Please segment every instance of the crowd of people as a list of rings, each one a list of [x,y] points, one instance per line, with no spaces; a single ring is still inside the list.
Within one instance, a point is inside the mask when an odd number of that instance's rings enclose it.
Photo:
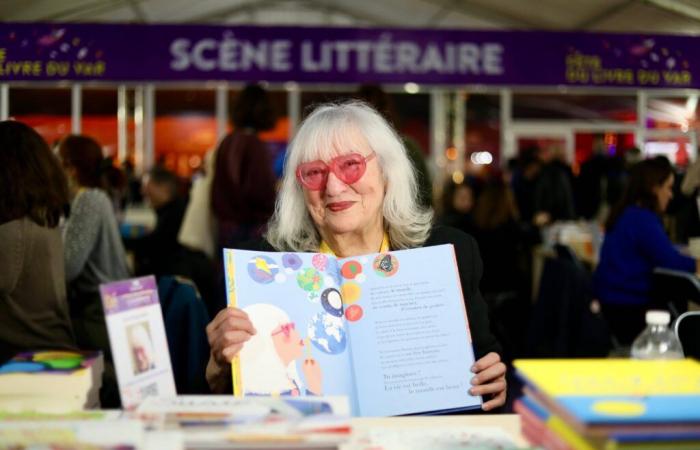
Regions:
[[[398,134],[388,98],[379,88],[363,87],[355,100],[319,106],[305,119],[286,152],[284,175],[276,181],[270,156],[258,133],[272,127],[276,117],[264,88],[251,84],[240,93],[232,110],[233,130],[206,159],[203,175],[193,185],[188,199],[176,174],[157,164],[142,177],[139,193],[156,215],[155,227],[144,237],[121,236],[119,222],[133,181],[103,156],[100,144],[90,137],[73,135],[63,138],[53,151],[32,128],[15,121],[0,122],[0,268],[0,358],[4,360],[23,350],[39,348],[102,350],[106,358],[104,406],[115,406],[114,373],[98,285],[139,275],[180,275],[193,281],[200,293],[211,320],[206,330],[211,352],[205,375],[211,392],[231,392],[230,362],[260,330],[256,330],[244,310],[226,307],[221,256],[221,248],[246,248],[270,251],[317,251],[324,246],[342,257],[450,243],[454,245],[476,358],[473,394],[485,396],[483,410],[494,410],[506,404],[506,362],[517,356],[539,356],[526,344],[533,307],[533,249],[541,243],[543,229],[558,222],[583,219],[604,224],[605,236],[597,267],[591,267],[590,301],[600,303],[614,345],[628,345],[644,326],[644,311],[657,305],[651,295],[651,270],[662,267],[693,273],[700,272],[700,262],[678,251],[665,231],[662,218],[681,182],[667,158],[640,160],[638,150],[614,157],[599,153],[581,166],[576,176],[565,161],[538,148],[527,149],[503,170],[483,170],[459,183],[447,182],[436,200],[423,154],[411,139]],[[691,211],[698,182],[691,179],[696,170],[691,170],[671,211],[677,216],[673,237],[691,236]]]

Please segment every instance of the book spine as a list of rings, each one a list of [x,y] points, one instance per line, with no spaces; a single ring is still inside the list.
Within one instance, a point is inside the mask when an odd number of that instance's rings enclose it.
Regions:
[[[226,277],[227,281],[226,285],[227,289],[228,307],[237,307],[237,301],[235,289],[235,260],[233,250],[225,250],[225,263],[226,271],[228,272]],[[232,387],[234,396],[239,397],[243,396],[240,362],[239,356],[235,356],[231,362]]]

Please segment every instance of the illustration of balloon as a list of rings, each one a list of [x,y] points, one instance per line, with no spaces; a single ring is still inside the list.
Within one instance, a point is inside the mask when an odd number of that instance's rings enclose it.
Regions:
[[[333,355],[341,353],[345,350],[347,342],[346,333],[344,328],[342,319],[326,313],[316,313],[312,318],[307,328],[307,336],[316,348],[324,353]]]
[[[344,263],[341,269],[341,273],[344,278],[349,279],[354,279],[358,275],[362,273],[362,265],[358,261],[349,261]]]
[[[399,263],[397,258],[391,254],[387,253],[388,254],[381,254],[376,257],[373,262],[373,268],[376,274],[382,277],[390,277],[396,274],[399,267]]]
[[[282,256],[282,263],[285,268],[289,268],[293,270],[296,270],[300,268],[302,264],[302,260],[298,255],[291,253],[287,253]]]
[[[317,270],[313,268],[306,268],[301,270],[297,276],[297,280],[299,287],[308,292],[318,291],[323,288],[323,278]]]
[[[247,266],[250,277],[255,281],[262,284],[267,284],[273,282],[279,271],[279,267],[273,259],[263,255],[259,255],[250,259]]]
[[[347,305],[355,303],[359,298],[361,294],[361,287],[357,284],[353,282],[347,282],[341,286],[342,300]]]
[[[359,321],[363,315],[363,310],[360,305],[355,304],[348,307],[345,311],[345,316],[348,321],[353,322]]]
[[[321,295],[321,304],[326,311],[330,314],[337,317],[342,317],[343,313],[343,306],[342,299],[340,293],[337,289],[331,288],[327,288]]]
[[[324,254],[318,253],[320,254],[315,254],[312,258],[312,265],[317,269],[320,271],[324,271],[325,270],[327,266],[328,260],[327,256]]]

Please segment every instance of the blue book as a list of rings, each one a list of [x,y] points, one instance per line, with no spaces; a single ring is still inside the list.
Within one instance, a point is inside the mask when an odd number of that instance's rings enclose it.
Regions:
[[[224,254],[228,303],[246,311],[257,331],[232,362],[234,395],[344,395],[349,397],[353,416],[386,416],[433,413],[481,408],[482,398],[469,394],[474,356],[464,300],[452,244],[345,258],[319,253],[275,253],[225,249]]]

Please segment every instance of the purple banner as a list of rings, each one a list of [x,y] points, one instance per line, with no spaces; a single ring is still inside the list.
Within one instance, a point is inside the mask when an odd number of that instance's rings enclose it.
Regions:
[[[157,285],[154,275],[144,277],[129,279],[100,285],[100,292],[103,304],[105,315],[109,315],[154,304],[159,304]]]
[[[0,81],[57,80],[156,81],[215,80],[317,83],[356,83],[360,82],[399,83],[412,82],[437,85],[479,84],[505,86],[550,85],[662,88],[700,88],[700,38],[688,36],[506,31],[476,31],[407,29],[279,27],[235,26],[0,23]]]

